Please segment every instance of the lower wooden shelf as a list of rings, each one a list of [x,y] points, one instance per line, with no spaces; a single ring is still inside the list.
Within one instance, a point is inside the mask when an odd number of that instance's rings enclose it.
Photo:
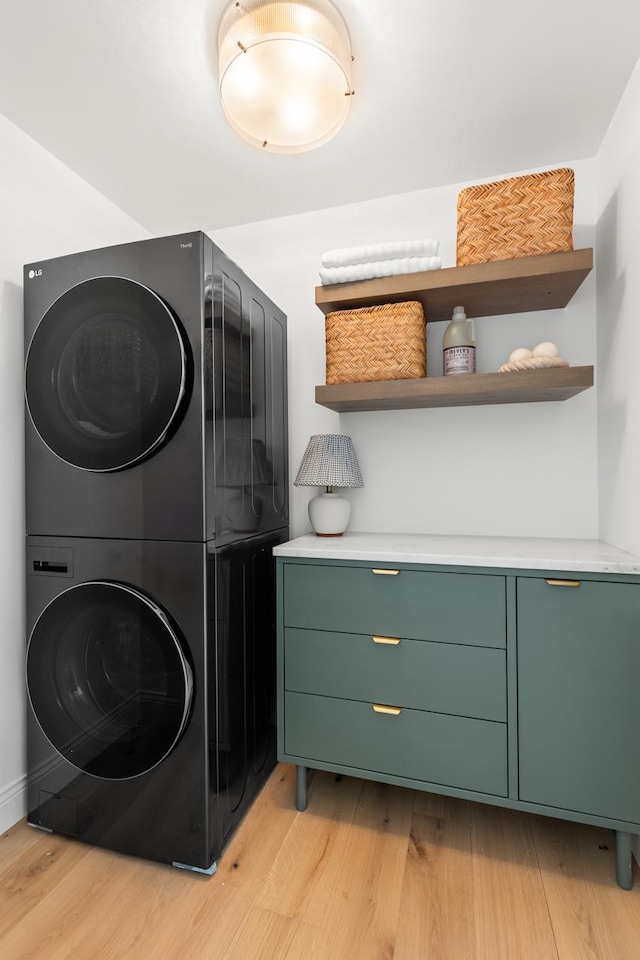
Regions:
[[[593,366],[555,368],[508,373],[468,374],[445,377],[428,377],[419,379],[320,385],[315,388],[315,402],[338,412],[402,409],[565,400],[593,386]]]

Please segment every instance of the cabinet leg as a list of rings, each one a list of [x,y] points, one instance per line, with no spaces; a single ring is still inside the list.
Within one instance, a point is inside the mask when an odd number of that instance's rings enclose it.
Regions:
[[[623,889],[628,890],[632,888],[632,836],[629,832],[615,831],[616,855],[616,877],[618,885]]]
[[[307,776],[308,772],[307,767],[298,765],[296,768],[296,809],[301,812],[307,809]]]

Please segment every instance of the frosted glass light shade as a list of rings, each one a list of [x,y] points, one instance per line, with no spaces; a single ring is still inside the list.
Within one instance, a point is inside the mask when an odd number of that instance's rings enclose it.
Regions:
[[[340,14],[329,0],[243,0],[228,7],[220,23],[218,39],[221,102],[223,111],[232,128],[246,141],[270,152],[295,153],[307,151],[325,143],[339,131],[348,116],[351,99],[351,57],[348,30]]]

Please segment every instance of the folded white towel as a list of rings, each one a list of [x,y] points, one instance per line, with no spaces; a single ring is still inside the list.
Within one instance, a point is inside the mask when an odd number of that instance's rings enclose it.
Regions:
[[[322,254],[321,263],[322,268],[337,267],[373,261],[412,257],[431,257],[439,255],[439,242],[431,239],[396,241],[346,248],[335,249]]]
[[[321,268],[319,272],[322,285],[349,282],[437,269],[441,269],[441,258],[436,256],[430,257],[410,257],[373,261],[336,267]]]

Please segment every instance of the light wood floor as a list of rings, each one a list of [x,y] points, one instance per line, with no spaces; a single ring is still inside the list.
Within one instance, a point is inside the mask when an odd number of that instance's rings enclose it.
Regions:
[[[293,768],[279,765],[225,852],[216,875],[210,879],[99,850],[18,825],[0,838],[0,957],[4,960],[152,960],[402,960],[638,960],[640,955],[640,870],[630,893],[616,887],[612,837],[609,831],[324,773],[316,773],[309,788],[308,812],[295,813]]]

